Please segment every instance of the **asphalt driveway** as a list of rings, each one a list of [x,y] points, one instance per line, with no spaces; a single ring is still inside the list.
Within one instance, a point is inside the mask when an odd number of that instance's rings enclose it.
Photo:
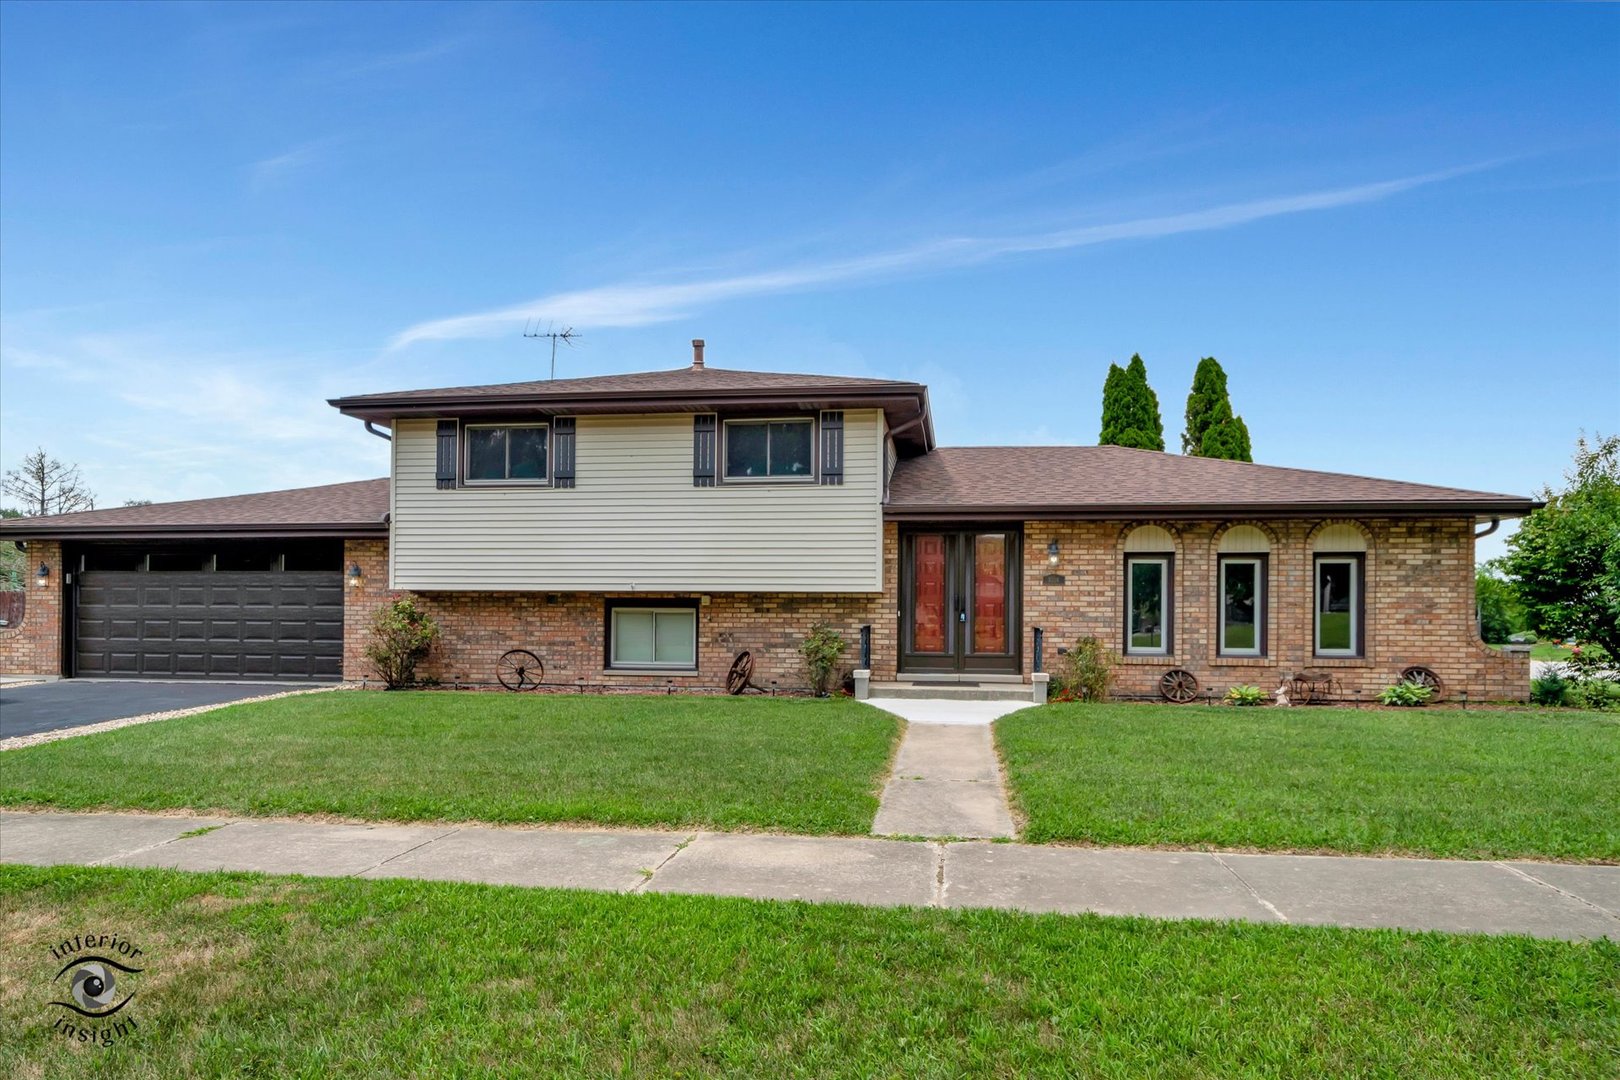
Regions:
[[[0,687],[0,739],[93,724],[116,719],[255,698],[299,688],[301,684],[174,682],[139,680],[91,680],[75,679],[49,683]]]

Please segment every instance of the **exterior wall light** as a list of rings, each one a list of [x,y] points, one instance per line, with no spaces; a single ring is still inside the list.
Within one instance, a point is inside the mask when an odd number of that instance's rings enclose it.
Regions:
[[[348,567],[347,574],[347,583],[352,588],[357,588],[361,586],[363,578],[362,571],[358,563],[353,563]]]
[[[1055,538],[1048,544],[1047,549],[1048,563],[1054,567],[1058,565],[1059,561],[1060,544]]]
[[[48,585],[50,576],[50,569],[49,565],[45,563],[41,563],[36,573],[36,582],[38,587],[43,588]]]

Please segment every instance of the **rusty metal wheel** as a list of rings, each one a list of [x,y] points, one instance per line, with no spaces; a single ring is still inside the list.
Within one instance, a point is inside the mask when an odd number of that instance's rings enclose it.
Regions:
[[[541,659],[529,650],[515,649],[507,652],[497,661],[497,677],[502,686],[513,692],[532,691],[541,687],[544,677],[544,668]]]
[[[736,655],[726,678],[726,687],[728,694],[735,696],[740,695],[750,687],[754,663],[750,650],[744,650]]]
[[[1196,700],[1199,688],[1198,680],[1192,673],[1183,669],[1173,669],[1164,673],[1159,682],[1159,690],[1162,697],[1171,702],[1179,704],[1189,703]]]
[[[1442,681],[1433,670],[1423,666],[1409,666],[1401,672],[1400,681],[1407,682],[1427,687],[1432,691],[1430,699],[1431,703],[1440,700],[1444,693],[1444,686]]]

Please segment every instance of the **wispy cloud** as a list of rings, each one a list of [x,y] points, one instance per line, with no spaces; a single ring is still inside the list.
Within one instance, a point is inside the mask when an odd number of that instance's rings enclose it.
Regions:
[[[632,282],[551,294],[522,304],[418,323],[395,335],[388,347],[398,349],[422,342],[499,336],[532,320],[553,320],[579,327],[631,327],[678,319],[707,304],[739,298],[836,286],[864,280],[961,267],[1024,254],[1075,249],[1121,240],[1148,239],[1229,228],[1271,218],[1373,202],[1499,164],[1488,162],[1385,181],[1225,205],[1187,212],[1019,235],[950,237],[885,252],[761,272],[674,283]]]
[[[247,183],[251,192],[258,193],[285,182],[298,173],[320,162],[328,150],[340,141],[334,137],[326,137],[301,144],[283,153],[250,163],[247,167]]]

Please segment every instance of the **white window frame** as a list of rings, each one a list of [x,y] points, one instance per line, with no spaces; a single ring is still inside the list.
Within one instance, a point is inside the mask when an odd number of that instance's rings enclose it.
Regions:
[[[1172,622],[1174,607],[1171,595],[1173,584],[1173,560],[1170,554],[1128,554],[1125,564],[1125,653],[1129,655],[1150,656],[1170,656],[1173,648]],[[1138,647],[1133,644],[1134,632],[1134,566],[1145,563],[1158,565],[1161,572],[1160,602],[1161,606],[1160,647]]]
[[[550,424],[541,422],[527,423],[490,423],[463,424],[461,428],[461,471],[463,484],[473,486],[513,486],[542,487],[550,485],[552,469],[552,448],[550,438]],[[545,475],[539,478],[471,478],[470,473],[470,460],[471,456],[470,431],[491,429],[513,430],[518,429],[538,429],[545,433]],[[508,438],[506,468],[510,473],[510,438]]]
[[[1355,554],[1318,554],[1313,557],[1312,578],[1313,632],[1313,655],[1326,658],[1356,658],[1361,656],[1362,629],[1361,624],[1363,599],[1362,558]],[[1321,567],[1328,564],[1344,564],[1350,567],[1351,596],[1348,608],[1349,618],[1349,647],[1345,649],[1324,649],[1321,644],[1321,621],[1322,609],[1321,586]]]
[[[1240,555],[1224,554],[1217,557],[1218,654],[1222,656],[1245,657],[1259,657],[1264,655],[1267,590],[1266,575],[1266,559],[1259,555]],[[1239,564],[1253,565],[1255,576],[1255,603],[1254,645],[1249,648],[1233,648],[1226,644],[1227,623],[1226,567]]]
[[[750,484],[813,484],[819,479],[818,427],[816,418],[799,415],[764,418],[742,418],[722,421],[723,434],[719,457],[718,472],[723,483]],[[783,475],[775,476],[769,474],[770,443],[768,425],[791,423],[809,425],[811,437],[810,473],[802,476]],[[731,429],[735,426],[767,426],[767,474],[762,476],[734,476],[729,473],[729,440]]]
[[[651,671],[694,672],[698,671],[698,608],[688,606],[644,606],[614,605],[610,611],[608,669],[624,671]],[[678,614],[691,617],[692,659],[691,663],[625,660],[618,656],[617,628],[619,616],[624,613],[637,614],[651,614],[654,619],[654,646],[656,651],[657,619],[659,615]]]

